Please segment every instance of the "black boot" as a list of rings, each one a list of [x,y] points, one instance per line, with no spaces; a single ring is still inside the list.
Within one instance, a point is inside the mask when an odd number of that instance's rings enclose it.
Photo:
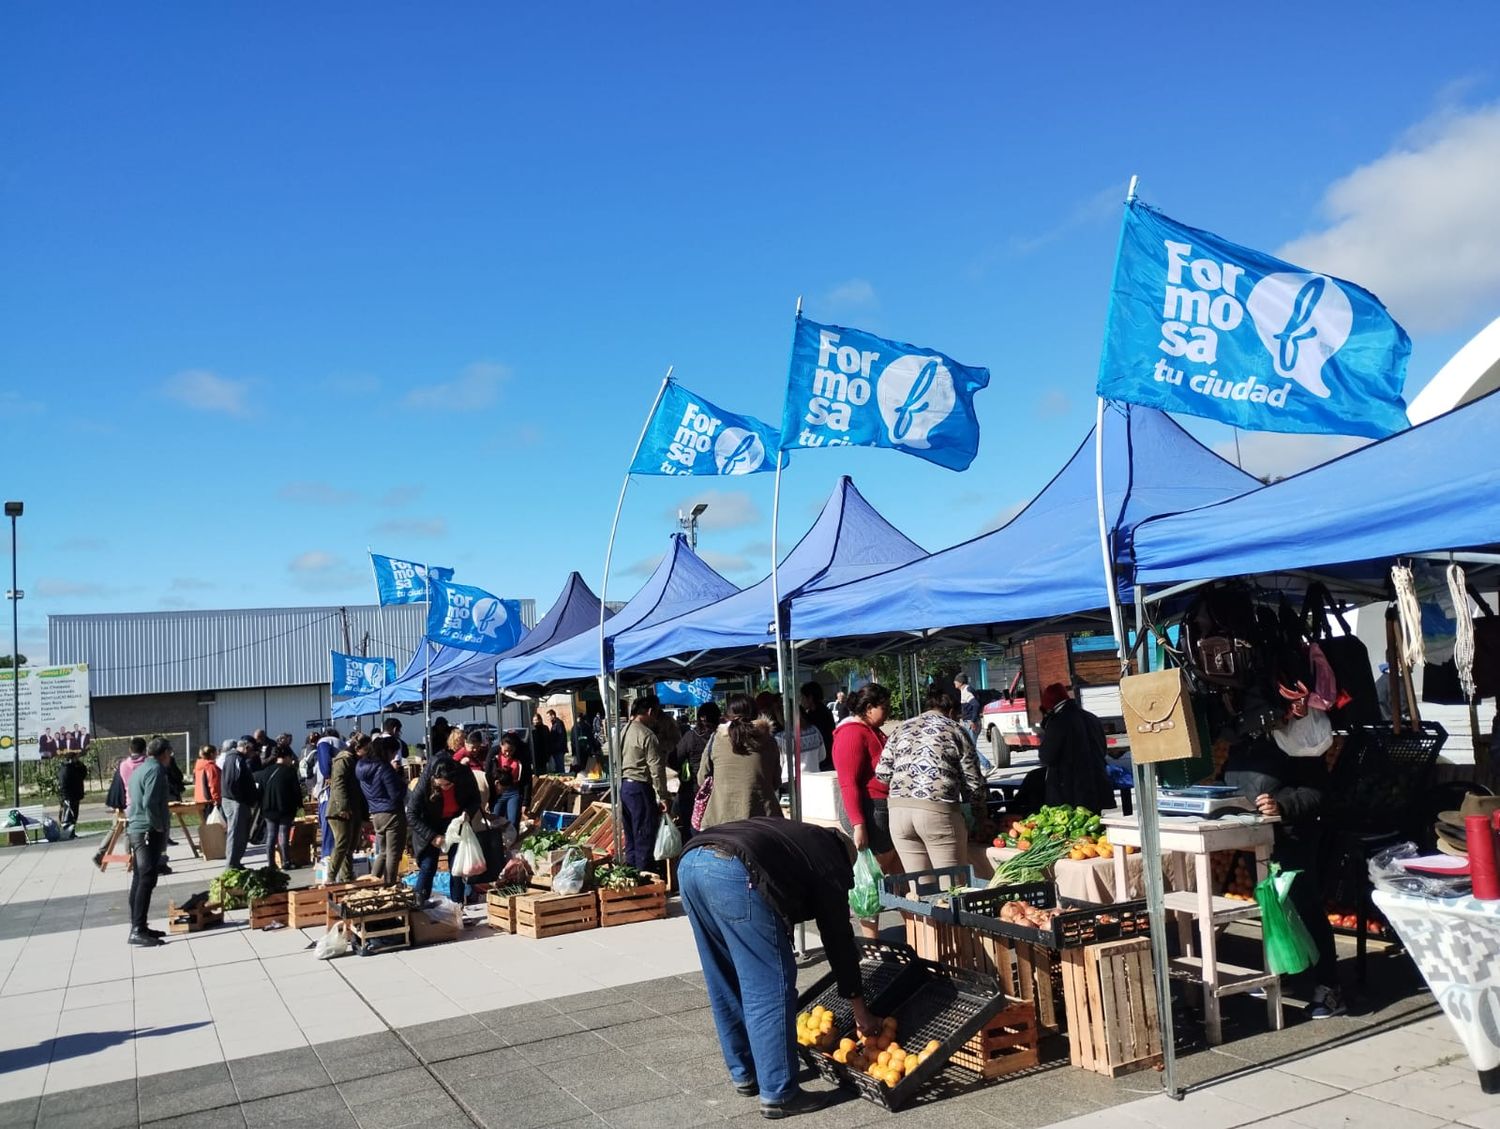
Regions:
[[[148,930],[133,930],[128,937],[128,944],[133,946],[148,947],[156,947],[164,944],[163,940]]]

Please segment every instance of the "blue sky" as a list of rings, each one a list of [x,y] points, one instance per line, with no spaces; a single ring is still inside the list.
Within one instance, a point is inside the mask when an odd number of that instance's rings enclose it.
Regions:
[[[1005,4],[454,5],[11,5],[0,17],[0,371],[0,432],[10,453],[3,493],[27,501],[22,526],[23,652],[43,653],[46,613],[369,601],[365,548],[457,566],[460,579],[547,605],[572,567],[597,585],[620,475],[663,370],[729,409],[778,419],[797,295],[810,315],[933,346],[994,373],[980,400],[981,455],[962,476],[885,450],[803,454],[784,482],[783,538],[795,539],[843,472],[924,547],[938,549],[993,525],[1042,486],[1087,431],[1120,202],[1128,175],[1140,173],[1142,197],[1180,220],[1360,281],[1382,296],[1414,337],[1409,391],[1500,310],[1500,109],[1493,4],[1448,4],[1437,22],[1412,5],[1274,5],[1185,24],[1147,9],[1100,5],[1091,17]],[[709,496],[700,548],[736,582],[756,580],[768,566],[771,475],[727,487],[638,478],[627,503],[611,595],[628,597],[665,545],[677,507]],[[1320,459],[1339,442],[1245,436],[1247,470],[1284,470]],[[1228,432],[1191,425],[1216,446]]]

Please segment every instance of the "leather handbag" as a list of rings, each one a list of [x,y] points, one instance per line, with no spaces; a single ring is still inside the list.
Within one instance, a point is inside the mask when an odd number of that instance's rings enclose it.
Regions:
[[[713,792],[714,780],[710,750],[705,748],[700,764],[700,778],[690,818],[690,825],[693,831],[701,831],[704,818]]]
[[[1333,672],[1341,698],[1347,694],[1348,702],[1330,711],[1330,719],[1336,728],[1347,729],[1357,725],[1382,725],[1382,716],[1369,654],[1365,644],[1357,637],[1323,584],[1315,582],[1307,588],[1303,611],[1308,641],[1317,643]],[[1331,614],[1344,633],[1340,636],[1333,633],[1328,621]]]
[[[1202,755],[1199,728],[1191,710],[1189,689],[1186,674],[1180,668],[1129,676],[1120,679],[1119,690],[1126,731],[1131,743],[1132,760],[1137,763],[1152,763],[1164,761],[1194,759]]]
[[[1473,663],[1473,676],[1476,695],[1481,698],[1500,695],[1500,616],[1496,616],[1481,595],[1471,585],[1469,592],[1482,613],[1473,619],[1475,653]]]

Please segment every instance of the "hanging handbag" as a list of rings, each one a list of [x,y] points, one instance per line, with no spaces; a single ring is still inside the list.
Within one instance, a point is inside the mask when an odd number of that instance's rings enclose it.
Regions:
[[[690,820],[691,828],[695,831],[701,831],[703,822],[712,794],[714,781],[710,748],[705,748],[700,764],[701,777],[695,797]],[[710,747],[712,743],[712,736],[709,741]]]
[[[1202,755],[1199,727],[1190,709],[1189,689],[1185,673],[1180,668],[1124,677],[1118,685],[1126,731],[1131,743],[1131,756],[1134,763],[1151,763],[1174,760],[1194,759]]]
[[[1476,695],[1481,698],[1500,695],[1500,616],[1496,616],[1478,591],[1471,586],[1468,591],[1482,613],[1473,619],[1474,641],[1474,657],[1472,670]]]
[[[1316,642],[1331,668],[1341,696],[1348,695],[1347,703],[1329,712],[1335,728],[1348,729],[1357,725],[1381,725],[1383,720],[1368,651],[1365,645],[1352,631],[1346,619],[1322,583],[1314,581],[1307,589],[1303,610],[1309,641]],[[1335,636],[1329,623],[1330,615],[1336,620],[1344,634]]]

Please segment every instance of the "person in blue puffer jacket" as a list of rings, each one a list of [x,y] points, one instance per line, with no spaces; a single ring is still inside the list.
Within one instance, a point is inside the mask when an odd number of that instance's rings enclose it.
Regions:
[[[375,833],[375,846],[370,875],[383,879],[388,886],[399,883],[401,858],[406,846],[407,828],[405,809],[407,794],[405,779],[393,763],[400,750],[400,741],[390,735],[374,738],[370,754],[361,759],[356,766],[356,776],[366,801]]]

